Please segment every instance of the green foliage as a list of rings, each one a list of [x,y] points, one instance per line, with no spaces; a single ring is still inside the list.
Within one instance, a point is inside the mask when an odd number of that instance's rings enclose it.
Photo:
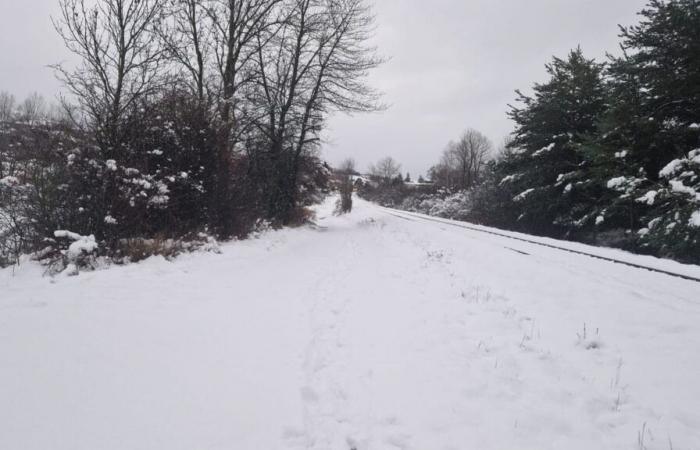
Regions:
[[[527,96],[518,91],[519,107],[512,107],[509,114],[516,124],[514,139],[509,145],[510,153],[499,161],[493,171],[505,175],[498,183],[513,196],[507,207],[517,210],[517,228],[545,234],[561,234],[577,228],[590,219],[581,206],[590,200],[590,183],[586,169],[586,161],[580,147],[596,129],[596,125],[605,108],[605,89],[602,77],[603,66],[594,61],[586,59],[579,48],[570,53],[566,60],[556,58],[546,66],[550,78],[546,83],[534,85],[534,96]]]
[[[475,218],[482,222],[539,234],[610,244],[605,235],[625,236],[613,244],[688,261],[700,262],[700,221],[696,220],[700,213],[700,4],[697,0],[651,1],[641,13],[642,20],[638,25],[620,28],[623,54],[602,65],[585,58],[579,48],[564,60],[556,58],[547,67],[550,78],[545,84],[535,84],[532,97],[518,92],[519,106],[511,108],[510,117],[516,122],[516,130],[508,151],[490,166],[486,182],[473,195]]]

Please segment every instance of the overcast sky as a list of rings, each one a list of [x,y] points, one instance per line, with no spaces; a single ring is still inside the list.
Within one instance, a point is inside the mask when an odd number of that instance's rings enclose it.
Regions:
[[[360,169],[383,156],[391,155],[416,177],[434,164],[449,140],[457,137],[466,128],[477,128],[498,144],[513,128],[506,116],[507,104],[513,101],[515,88],[527,89],[533,82],[545,80],[544,64],[554,55],[562,56],[580,43],[587,56],[603,58],[606,51],[615,52],[619,43],[617,24],[637,23],[637,14],[647,0],[374,0],[377,19],[376,44],[389,61],[372,75],[372,83],[385,93],[384,102],[390,106],[385,112],[350,117],[337,115],[330,122],[324,155],[332,164],[350,155],[356,159]],[[69,58],[51,26],[50,16],[56,13],[58,0],[0,0],[0,90],[10,91],[20,98],[36,90],[50,98],[55,98],[61,87],[46,66]]]

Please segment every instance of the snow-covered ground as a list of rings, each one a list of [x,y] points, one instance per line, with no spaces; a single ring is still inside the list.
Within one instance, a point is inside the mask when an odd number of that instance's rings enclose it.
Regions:
[[[222,254],[189,254],[172,263],[156,258],[134,265],[50,280],[31,264],[0,272],[0,449],[17,450],[232,450],[313,449],[317,450],[608,449],[700,449],[700,284],[668,276],[411,217],[403,219],[357,199],[353,215],[333,218],[331,200],[319,208],[319,227],[269,232],[258,239],[224,245]],[[650,262],[646,258],[625,255],[630,261]]]

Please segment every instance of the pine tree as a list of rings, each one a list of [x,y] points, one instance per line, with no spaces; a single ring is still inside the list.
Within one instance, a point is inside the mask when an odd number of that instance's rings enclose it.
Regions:
[[[546,83],[534,85],[534,96],[527,96],[518,91],[520,107],[512,107],[509,116],[517,123],[514,138],[508,147],[511,151],[493,170],[505,175],[499,183],[502,189],[513,195],[510,207],[518,213],[518,228],[541,234],[561,235],[576,229],[591,219],[585,215],[587,211],[585,206],[592,201],[586,190],[592,183],[587,174],[581,146],[596,129],[596,125],[605,108],[606,91],[602,78],[603,66],[593,60],[586,59],[579,47],[570,53],[567,59],[554,58],[546,67],[550,79]]]
[[[694,227],[691,217],[700,207],[697,178],[700,174],[694,163],[698,156],[692,151],[700,146],[700,13],[700,2],[696,0],[681,0],[666,2],[654,0],[641,13],[643,20],[639,25],[621,28],[623,56],[612,60],[608,70],[610,93],[610,104],[596,137],[589,147],[588,157],[595,176],[604,188],[600,198],[603,210],[598,212],[601,229],[628,228],[637,232],[638,244],[648,251],[669,256],[686,257],[690,248],[695,248],[700,237],[700,226]],[[684,167],[683,171],[674,174],[670,167]]]
[[[639,77],[630,58],[626,54],[620,58],[612,59],[605,69],[607,94],[606,110],[598,124],[597,131],[589,137],[582,147],[582,152],[587,170],[592,181],[589,190],[594,200],[587,205],[587,216],[595,219],[594,227],[596,231],[631,230],[636,227],[643,212],[643,206],[634,201],[634,193],[650,184],[643,161],[643,155],[658,131],[655,122],[649,120],[644,111],[644,91],[641,87]],[[616,244],[628,243],[629,237],[626,237]]]
[[[520,106],[511,110],[510,117],[517,123],[514,138],[497,162],[489,166],[486,181],[475,193],[473,215],[489,224],[517,228],[529,232],[586,239],[595,234],[599,243],[613,244],[693,262],[700,262],[700,0],[650,0],[639,25],[621,28],[622,56],[613,58],[604,66],[585,59],[579,49],[572,52],[567,60],[556,59],[546,67],[551,79],[547,83],[534,85],[534,96],[519,95]]]
[[[647,8],[640,13],[645,19],[638,25],[622,29],[623,47],[629,56],[626,61],[618,60],[618,78],[623,77],[629,82],[636,82],[640,116],[635,117],[638,133],[635,137],[638,153],[633,156],[640,161],[651,179],[655,181],[659,179],[659,172],[669,161],[686,155],[690,149],[698,145],[699,130],[692,127],[700,121],[700,0],[675,0],[671,2],[652,0]],[[646,126],[639,122],[647,122]]]
[[[686,156],[672,161],[660,171],[661,179],[656,189],[650,189],[641,197],[636,198],[638,202],[653,206],[645,218],[646,225],[638,231],[642,247],[657,254],[696,263],[700,261],[700,148],[689,152]]]

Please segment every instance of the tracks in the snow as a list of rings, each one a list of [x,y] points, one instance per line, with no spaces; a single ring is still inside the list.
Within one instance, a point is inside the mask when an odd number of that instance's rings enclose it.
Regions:
[[[304,448],[310,450],[333,448],[341,448],[342,440],[339,436],[352,435],[351,424],[347,417],[347,393],[348,383],[344,376],[344,352],[346,344],[343,340],[343,328],[346,317],[349,299],[343,288],[347,285],[346,279],[351,270],[351,266],[356,256],[356,246],[349,238],[331,251],[338,256],[335,265],[324,267],[319,273],[317,282],[308,294],[309,298],[317,298],[310,306],[309,317],[312,338],[305,349],[303,361],[304,385],[301,389],[304,423]],[[318,226],[319,231],[327,230],[327,227]]]
[[[493,230],[488,230],[464,223],[456,223],[442,219],[429,217],[409,212],[380,207],[383,210],[392,216],[406,220],[421,220],[464,229],[480,233],[492,235],[512,240],[523,242],[534,245],[558,250],[626,266],[649,271],[698,283],[700,283],[700,278],[634,263],[578,250],[568,248],[511,235],[504,232],[500,232]],[[520,253],[526,254],[527,253],[511,249]]]

